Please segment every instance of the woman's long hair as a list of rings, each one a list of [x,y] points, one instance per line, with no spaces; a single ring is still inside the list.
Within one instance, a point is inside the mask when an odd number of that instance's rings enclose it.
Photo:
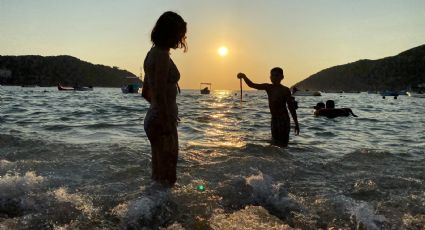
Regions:
[[[183,19],[181,16],[174,12],[168,11],[161,15],[157,21],[155,26],[152,31],[151,36],[151,40],[154,46],[157,46],[167,48],[172,48],[174,49],[179,48],[183,48],[185,52],[187,49],[186,38],[187,26],[186,28],[187,23]]]

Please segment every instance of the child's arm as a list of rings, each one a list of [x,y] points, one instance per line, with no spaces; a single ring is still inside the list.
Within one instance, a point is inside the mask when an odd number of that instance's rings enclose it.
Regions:
[[[265,84],[258,84],[254,83],[249,79],[248,78],[244,73],[240,73],[236,76],[240,79],[244,79],[245,83],[250,87],[258,90],[266,90],[269,84],[263,83]]]
[[[287,102],[289,111],[290,111],[292,117],[295,124],[295,129],[294,127],[295,132],[295,135],[299,135],[300,130],[299,128],[299,124],[297,119],[297,115],[295,107],[295,99],[291,96],[289,96]]]

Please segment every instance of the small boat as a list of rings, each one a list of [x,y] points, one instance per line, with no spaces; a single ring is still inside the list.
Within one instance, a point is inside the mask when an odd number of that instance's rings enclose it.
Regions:
[[[74,91],[74,88],[72,87],[64,87],[59,84],[58,83],[58,87],[57,85],[59,91]]]
[[[421,92],[407,92],[407,95],[411,97],[424,98],[425,98],[425,93],[420,91]]]
[[[380,92],[380,95],[384,97],[387,96],[393,97],[397,97],[401,94],[397,91],[387,90]]]
[[[201,94],[210,94],[210,89],[209,91],[208,87],[206,87],[200,90]]]
[[[133,93],[139,93],[139,89],[141,88],[143,83],[140,79],[141,78],[137,77],[129,76],[131,77],[126,77],[124,83],[122,84],[124,84],[121,88],[122,93],[126,94]]]
[[[318,91],[297,91],[291,95],[295,96],[321,96],[321,93]]]
[[[200,93],[203,94],[210,94],[211,89],[211,85],[213,84],[209,83],[200,83]],[[202,88],[202,87],[206,85],[206,87]]]
[[[121,89],[122,93],[126,94],[133,93],[139,93],[140,85],[138,84],[129,84],[125,86],[122,86]]]
[[[75,89],[73,90],[78,91],[93,91],[93,87],[91,86],[86,87],[78,86],[77,86],[73,88]]]
[[[321,93],[318,91],[301,90],[297,89],[299,88],[293,87],[292,90],[292,95],[295,96],[321,96]]]
[[[93,91],[93,87],[91,86],[86,87],[80,86],[68,87],[64,87],[59,84],[58,85],[58,90],[61,91]]]
[[[421,83],[423,84],[419,84],[416,86],[411,88],[411,91],[407,92],[406,94],[411,97],[424,98],[425,98],[425,83]]]

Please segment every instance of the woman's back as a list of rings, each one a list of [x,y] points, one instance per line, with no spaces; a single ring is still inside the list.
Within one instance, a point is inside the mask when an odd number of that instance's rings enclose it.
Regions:
[[[168,51],[157,47],[152,47],[148,53],[144,61],[144,72],[145,70],[144,86],[148,87],[151,95],[150,101],[151,105],[151,109],[155,109],[159,106],[154,95],[157,93],[164,93],[166,98],[167,105],[171,109],[171,113],[177,118],[177,110],[176,97],[178,90],[177,83],[180,78],[180,74],[176,66],[169,56]],[[164,66],[168,69],[166,80],[165,89],[158,87],[156,81],[155,76],[156,68],[165,68],[157,65],[157,61],[159,57],[167,54],[169,61],[168,66]]]

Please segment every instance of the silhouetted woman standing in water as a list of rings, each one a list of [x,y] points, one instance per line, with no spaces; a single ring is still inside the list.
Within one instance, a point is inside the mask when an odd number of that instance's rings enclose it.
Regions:
[[[186,23],[181,16],[173,12],[166,12],[161,15],[151,33],[151,40],[153,44],[144,61],[144,66],[145,76],[142,94],[145,99],[150,102],[150,107],[145,117],[144,124],[145,131],[151,144],[152,158],[152,179],[157,182],[169,187],[173,186],[176,181],[176,167],[178,156],[178,137],[177,130],[178,110],[176,102],[176,96],[179,91],[178,82],[180,78],[180,74],[176,66],[170,57],[170,49],[183,48],[186,52]]]

